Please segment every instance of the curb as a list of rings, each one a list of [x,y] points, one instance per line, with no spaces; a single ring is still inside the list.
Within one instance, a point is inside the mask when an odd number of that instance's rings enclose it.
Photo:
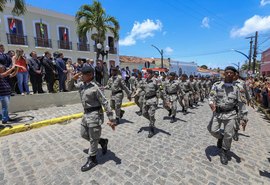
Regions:
[[[11,128],[5,128],[1,130],[0,131],[0,137],[9,135],[21,132],[27,131],[33,129],[40,128],[42,127],[51,125],[64,122],[73,119],[77,119],[82,117],[83,115],[83,113],[76,113],[78,114],[67,115],[69,116],[64,116],[56,118],[46,120],[37,122],[22,124],[14,126]],[[135,102],[125,102],[127,103],[123,103],[121,107],[127,107],[131,106],[136,105]]]

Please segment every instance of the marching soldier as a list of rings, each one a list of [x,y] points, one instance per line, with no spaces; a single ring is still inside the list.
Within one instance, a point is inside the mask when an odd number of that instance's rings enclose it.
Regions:
[[[201,100],[203,103],[205,96],[205,78],[203,77],[201,77],[200,82],[201,89],[200,94]]]
[[[139,91],[142,90],[145,92],[144,99],[143,110],[143,116],[150,121],[149,128],[149,133],[148,138],[150,138],[154,136],[154,132],[155,122],[156,121],[155,116],[155,112],[157,108],[157,96],[159,89],[159,87],[157,83],[153,77],[154,76],[154,72],[150,69],[148,69],[146,73],[146,79],[143,80],[143,84],[142,82],[139,87]]]
[[[233,83],[234,77],[237,70],[233,66],[229,66],[225,68],[225,77],[224,81],[216,82],[213,86],[210,93],[209,102],[210,107],[213,112],[213,116],[208,126],[208,130],[214,137],[218,139],[217,146],[219,148],[221,148],[221,152],[220,157],[221,163],[225,165],[228,164],[228,158],[227,153],[231,147],[232,138],[234,133],[235,120],[237,116],[237,112],[241,114],[242,118],[241,122],[245,123],[247,120],[247,112],[243,111],[242,101],[240,99],[240,91],[238,87]],[[224,135],[220,129],[222,124],[224,124]]]
[[[189,80],[190,78],[190,83],[194,91],[191,93],[189,94],[191,94],[190,97],[190,102],[191,106],[195,105],[193,106],[197,105],[198,102],[196,102],[197,97],[196,96],[198,90],[197,86],[197,82],[194,80],[194,76],[192,75],[190,75]]]
[[[189,107],[189,103],[190,93],[195,91],[191,85],[190,81],[186,80],[188,79],[188,76],[186,74],[182,74],[181,80],[181,84],[184,92],[184,94],[180,96],[179,101],[180,105],[182,106],[182,110],[184,113],[185,116],[187,113],[187,111]]]
[[[82,119],[81,130],[81,136],[85,139],[90,142],[89,155],[87,162],[81,167],[81,171],[87,171],[94,167],[98,164],[96,157],[98,148],[98,144],[100,144],[102,148],[102,153],[105,155],[107,151],[108,139],[100,138],[102,129],[101,125],[103,124],[104,120],[104,115],[102,110],[102,106],[103,106],[109,119],[108,125],[109,125],[114,129],[115,124],[114,122],[113,113],[109,105],[107,100],[102,92],[94,81],[94,70],[91,66],[86,66],[81,69],[82,77],[82,82],[76,83],[75,87],[79,89],[81,100],[84,110],[84,114]],[[74,76],[74,80],[77,80],[81,74],[79,73]]]
[[[118,69],[114,67],[111,68],[112,74],[112,75],[109,79],[106,87],[104,88],[109,89],[111,89],[111,102],[110,104],[111,108],[115,110],[116,118],[116,123],[119,124],[120,124],[120,118],[122,118],[125,111],[123,110],[121,110],[122,101],[124,96],[123,91],[123,89],[126,93],[129,100],[131,100],[131,93],[125,83],[125,82],[119,74],[118,76]]]
[[[247,88],[245,83],[246,82],[239,78],[239,72],[237,71],[235,76],[235,80],[234,83],[240,90],[240,100],[242,103],[241,105],[243,106],[241,110],[243,111],[241,112],[248,112],[246,105],[249,105],[250,101],[251,103],[251,98],[249,92],[248,94]],[[240,129],[240,124],[243,117],[240,116],[244,114],[238,113],[237,116],[235,123],[235,134],[233,135],[233,139],[236,141],[240,140],[239,139],[238,132]],[[248,120],[245,120],[244,119],[245,123],[243,126],[242,124],[243,130],[245,130],[246,124]]]
[[[195,85],[195,89],[194,87],[195,93],[195,104],[197,105],[199,101],[200,97],[200,82],[198,78],[199,77],[195,75],[194,77]]]
[[[142,74],[139,70],[138,75],[135,81],[135,93],[136,95],[134,97],[134,101],[136,104],[140,109],[137,113],[140,117],[142,115],[142,111],[144,96],[145,92],[144,91],[140,89],[140,90],[139,92],[139,88],[143,82],[142,75]],[[138,89],[138,93],[137,91]]]
[[[180,94],[184,94],[184,93],[181,88],[179,82],[175,80],[176,74],[173,72],[172,71],[169,75],[169,80],[165,85],[163,89],[164,101],[164,108],[168,110],[169,112],[169,116],[172,116],[171,119],[170,123],[174,123],[176,120],[175,115],[176,117],[177,106],[178,92],[182,93]]]
[[[210,76],[206,77],[205,86],[205,97],[208,98],[209,96],[210,91],[212,86],[212,83],[209,78],[211,77],[208,77]]]

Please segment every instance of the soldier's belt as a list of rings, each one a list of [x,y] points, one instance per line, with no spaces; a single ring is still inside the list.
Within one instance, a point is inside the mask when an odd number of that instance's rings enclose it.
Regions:
[[[169,93],[167,92],[168,95],[177,95],[177,92],[171,93]]]
[[[124,92],[122,90],[118,90],[120,91],[112,92],[112,95],[114,95]]]
[[[84,108],[84,113],[90,113],[96,111],[98,111],[103,108],[100,106],[96,107],[92,107],[85,109]]]
[[[155,95],[151,96],[145,96],[145,99],[148,100],[153,98],[157,96]]]
[[[225,113],[230,112],[236,110],[235,108],[228,109],[222,108],[217,106],[216,108],[216,112],[219,113]]]

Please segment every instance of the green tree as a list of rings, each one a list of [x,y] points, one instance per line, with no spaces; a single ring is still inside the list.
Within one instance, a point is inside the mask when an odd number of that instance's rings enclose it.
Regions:
[[[26,9],[26,5],[24,0],[0,0],[0,12],[3,12],[6,5],[6,3],[10,2],[14,2],[14,6],[12,10],[12,14],[14,15],[18,15],[18,16],[23,14],[27,11]]]
[[[205,69],[209,69],[208,68],[206,65],[202,65],[201,68]]]
[[[103,44],[106,39],[106,34],[108,31],[112,33],[113,33],[115,41],[119,39],[119,28],[120,30],[119,22],[113,17],[109,15],[107,15],[100,2],[96,0],[94,0],[92,5],[82,5],[79,10],[76,14],[75,18],[77,25],[77,32],[80,37],[82,37],[86,36],[87,32],[90,31],[96,30],[96,33],[95,33],[91,35],[91,39],[100,43],[101,43],[103,47]]]

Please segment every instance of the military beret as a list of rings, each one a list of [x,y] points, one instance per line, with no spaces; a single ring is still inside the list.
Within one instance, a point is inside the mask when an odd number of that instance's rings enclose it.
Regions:
[[[152,74],[154,74],[153,70],[149,69],[147,69],[147,73]]]
[[[192,75],[190,75],[189,78],[194,78],[194,76]]]
[[[182,77],[184,77],[188,78],[187,74],[182,74]]]
[[[236,73],[237,71],[237,69],[235,67],[231,66],[227,66],[225,69],[225,71],[230,70]]]
[[[91,73],[94,74],[94,69],[90,66],[84,66],[81,71],[82,75],[83,74]]]
[[[176,74],[175,72],[170,72],[169,76],[170,74],[170,76],[174,76],[175,78]]]

